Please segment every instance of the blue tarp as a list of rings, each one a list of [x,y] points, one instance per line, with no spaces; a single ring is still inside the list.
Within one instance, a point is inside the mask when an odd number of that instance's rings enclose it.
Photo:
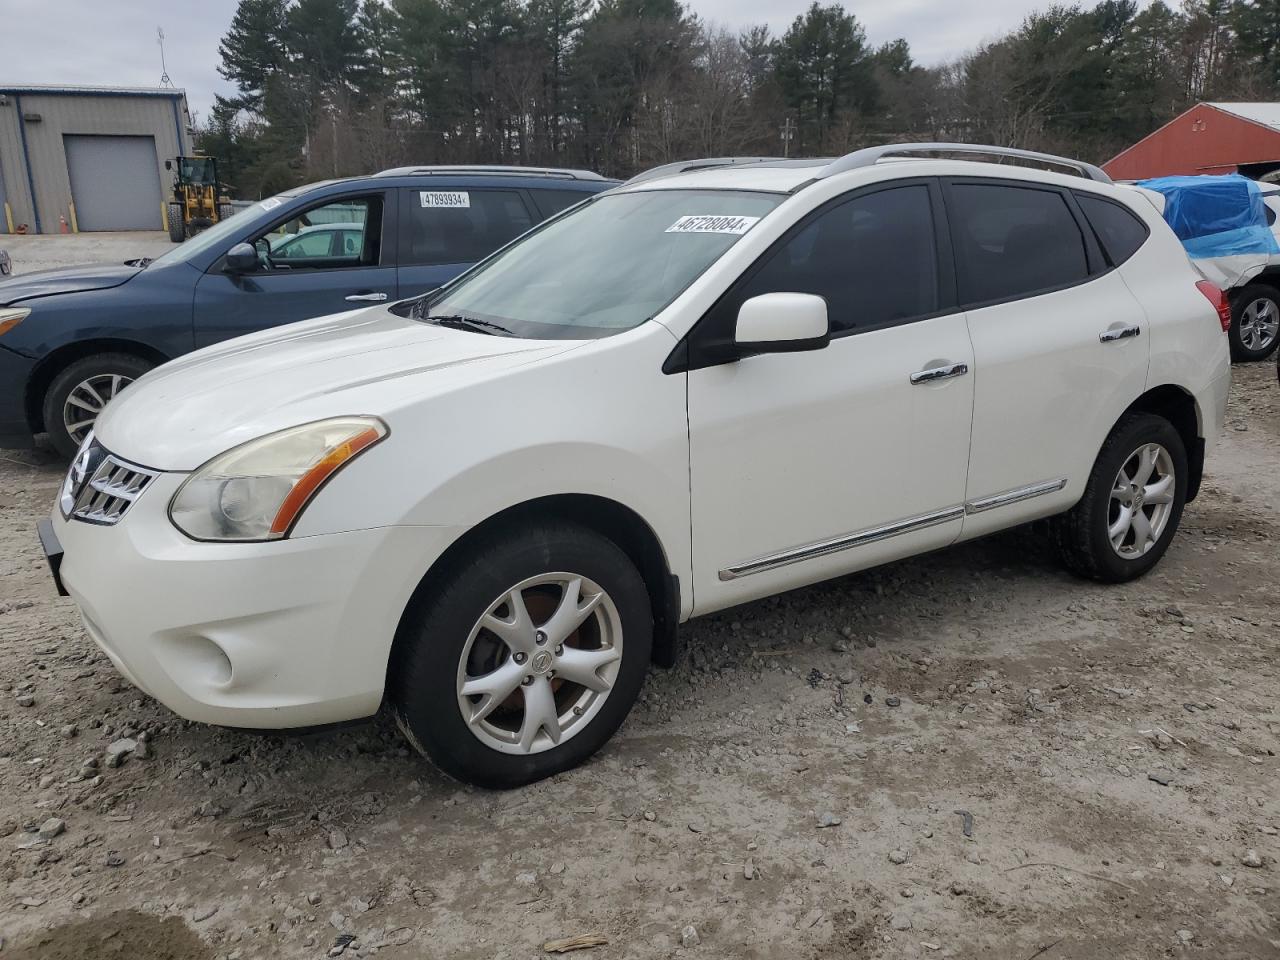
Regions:
[[[1280,255],[1280,246],[1268,225],[1261,192],[1256,182],[1237,174],[1221,176],[1172,176],[1139,181],[1137,185],[1160,193],[1167,199],[1163,217],[1171,226],[1192,259],[1201,259],[1246,254]]]

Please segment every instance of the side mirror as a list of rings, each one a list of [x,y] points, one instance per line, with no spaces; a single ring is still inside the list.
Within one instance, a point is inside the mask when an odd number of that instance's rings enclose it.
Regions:
[[[735,338],[737,345],[747,353],[793,352],[821,349],[828,344],[830,335],[826,300],[822,297],[810,294],[778,292],[760,295],[744,302],[738,313]]]
[[[256,271],[260,264],[258,253],[254,246],[246,242],[241,242],[231,247],[224,256],[227,273],[244,273]]]

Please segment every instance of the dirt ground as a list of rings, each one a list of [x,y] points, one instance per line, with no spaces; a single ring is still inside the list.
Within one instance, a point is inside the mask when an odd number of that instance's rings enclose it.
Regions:
[[[408,751],[387,721],[324,736],[259,736],[185,723],[129,687],[83,634],[70,601],[56,598],[32,529],[51,504],[63,470],[47,452],[0,452],[0,932],[4,959],[248,960],[380,955],[404,959],[541,957],[544,941],[595,933],[609,942],[581,955],[614,958],[1009,958],[1280,958],[1280,599],[1280,397],[1274,363],[1239,367],[1225,438],[1168,557],[1145,581],[1115,589],[1080,582],[1059,570],[1033,531],[1020,531],[748,606],[687,625],[681,665],[651,672],[643,700],[614,741],[585,768],[513,793],[479,792],[446,780]],[[118,737],[146,735],[148,757],[109,768],[105,749]]]

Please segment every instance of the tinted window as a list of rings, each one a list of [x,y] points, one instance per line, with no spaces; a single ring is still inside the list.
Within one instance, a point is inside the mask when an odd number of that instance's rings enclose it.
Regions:
[[[543,218],[548,218],[588,198],[591,194],[579,191],[548,189],[535,189],[530,192]]]
[[[1147,228],[1137,216],[1116,203],[1104,199],[1077,193],[1076,199],[1095,232],[1111,264],[1117,266],[1131,257],[1149,236]]]
[[[379,265],[380,258],[382,195],[369,197],[346,198],[312,207],[273,227],[255,240],[265,269],[276,266],[292,269],[332,269]]]
[[[480,260],[532,227],[534,222],[521,195],[515,191],[491,190],[437,190],[409,190],[407,237],[407,249],[401,253],[401,264],[431,264],[470,263]]]
[[[766,257],[761,269],[737,290],[727,307],[733,319],[744,300],[770,292],[793,292],[815,294],[826,298],[832,333],[890,325],[932,313],[938,309],[937,261],[930,195],[926,186],[916,185],[885,190],[852,199],[821,214]]]
[[[1012,299],[1080,282],[1088,277],[1088,264],[1083,236],[1063,196],[1054,191],[999,185],[959,183],[951,185],[950,212],[961,301],[966,305]]]

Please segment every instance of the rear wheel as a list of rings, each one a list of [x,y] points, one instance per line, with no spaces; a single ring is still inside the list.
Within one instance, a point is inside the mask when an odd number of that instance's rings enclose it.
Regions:
[[[175,243],[182,243],[185,239],[185,228],[182,203],[168,203],[167,212],[167,227],[170,239]]]
[[[153,363],[135,355],[120,353],[103,353],[76,360],[53,377],[45,394],[43,405],[43,420],[51,443],[60,454],[70,460],[106,405],[122,390],[153,367]]]
[[[1232,297],[1233,321],[1229,332],[1232,360],[1248,362],[1263,360],[1275,349],[1280,338],[1280,291],[1266,284],[1249,284]]]
[[[1100,452],[1082,498],[1073,509],[1054,521],[1054,534],[1066,566],[1079,575],[1104,582],[1121,583],[1143,576],[1160,561],[1177,530],[1185,503],[1189,471],[1184,444],[1178,431],[1166,420],[1150,413],[1136,413],[1125,417],[1111,433]]]
[[[650,604],[643,578],[619,546],[591,530],[571,524],[542,524],[491,539],[477,548],[407,613],[388,685],[398,723],[412,744],[449,775],[483,787],[512,789],[577,766],[601,747],[620,726],[638,696],[650,657],[653,629]]]

